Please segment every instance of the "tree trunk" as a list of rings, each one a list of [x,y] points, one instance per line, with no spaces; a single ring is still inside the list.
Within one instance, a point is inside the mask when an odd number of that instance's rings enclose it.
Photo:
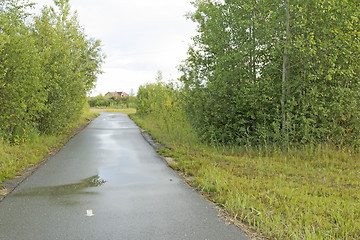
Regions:
[[[288,74],[289,68],[288,70],[289,53],[290,31],[290,15],[289,6],[290,8],[289,0],[285,0],[286,2],[285,6],[286,8],[286,22],[285,41],[283,57],[282,81],[282,94],[281,101],[282,123],[282,137],[284,142],[287,132],[287,117],[286,106],[285,106],[287,98],[288,86],[288,78],[289,72]]]

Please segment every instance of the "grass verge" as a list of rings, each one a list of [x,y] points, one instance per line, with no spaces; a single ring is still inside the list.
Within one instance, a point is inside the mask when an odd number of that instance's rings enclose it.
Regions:
[[[2,183],[6,181],[14,178],[20,175],[22,171],[41,162],[48,153],[55,154],[67,141],[77,133],[88,123],[93,119],[98,116],[98,113],[90,112],[85,113],[76,121],[67,126],[62,132],[55,136],[43,135],[38,135],[34,136],[28,141],[20,145],[11,146],[3,141],[0,141],[0,196],[4,194],[7,191],[1,191]]]
[[[136,113],[136,109],[134,108],[114,109],[116,108],[90,108],[90,111],[93,112],[114,112],[128,114],[134,114]]]
[[[241,222],[250,226],[263,236],[270,239],[359,239],[360,233],[360,154],[349,151],[340,151],[328,146],[304,146],[283,151],[276,148],[248,149],[241,147],[216,147],[203,144],[199,142],[190,127],[183,124],[175,124],[169,127],[157,119],[131,115],[133,120],[152,135],[156,141],[166,146],[171,150],[160,150],[161,155],[172,157],[174,161],[170,166],[188,176],[191,184],[211,200],[219,205],[224,209],[234,222]]]

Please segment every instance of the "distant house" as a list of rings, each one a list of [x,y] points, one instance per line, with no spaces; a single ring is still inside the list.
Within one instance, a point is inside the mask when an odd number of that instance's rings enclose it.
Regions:
[[[115,98],[126,97],[130,95],[124,92],[109,92],[107,93],[106,93],[104,97],[107,99],[113,97]]]

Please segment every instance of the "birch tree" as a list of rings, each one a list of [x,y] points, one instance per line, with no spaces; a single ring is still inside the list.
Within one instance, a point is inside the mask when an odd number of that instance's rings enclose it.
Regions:
[[[212,142],[251,144],[278,143],[284,144],[331,142],[340,145],[357,142],[359,130],[359,106],[357,102],[359,90],[359,67],[357,63],[359,58],[359,6],[355,0],[347,1],[336,1],[314,0],[307,1],[289,0],[272,1],[268,0],[227,0],[223,2],[206,0],[195,1],[196,11],[189,16],[198,26],[198,35],[194,37],[194,42],[182,67],[183,75],[181,79],[187,92],[187,109],[190,120],[204,140]]]

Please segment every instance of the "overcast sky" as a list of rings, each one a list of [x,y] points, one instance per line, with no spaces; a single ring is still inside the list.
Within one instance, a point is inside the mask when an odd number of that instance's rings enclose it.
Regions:
[[[91,95],[93,96],[111,91],[124,91],[128,93],[133,89],[136,93],[139,86],[148,82],[154,81],[158,70],[162,71],[165,80],[179,78],[177,67],[186,57],[186,53],[192,37],[196,34],[196,25],[184,16],[188,12],[194,10],[189,0],[70,0],[71,9],[78,12],[79,22],[85,29],[86,35],[102,40],[103,50],[107,57],[103,66],[104,73],[98,76],[97,85]],[[53,5],[53,0],[31,0],[38,4],[37,8],[43,5]]]

